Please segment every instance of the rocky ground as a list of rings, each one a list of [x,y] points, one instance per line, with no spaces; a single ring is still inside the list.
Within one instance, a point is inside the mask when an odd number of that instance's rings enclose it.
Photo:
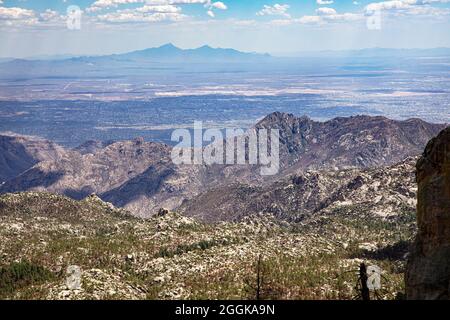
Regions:
[[[363,180],[353,192],[347,191],[323,208],[298,219],[281,219],[272,213],[262,212],[246,215],[235,221],[209,224],[175,213],[161,210],[160,215],[144,220],[133,216],[122,209],[117,209],[93,195],[81,201],[76,201],[63,196],[37,192],[0,195],[0,298],[7,299],[239,299],[254,299],[258,259],[262,259],[258,269],[263,277],[262,298],[289,299],[351,299],[356,295],[357,270],[360,263],[376,264],[383,269],[383,288],[379,294],[386,299],[392,299],[403,292],[404,265],[409,244],[416,228],[414,205],[415,191],[407,161],[383,171],[382,184],[374,186],[366,171],[356,174]],[[81,287],[73,290],[66,285],[67,268],[74,265],[81,268]],[[377,207],[389,211],[389,215],[367,206],[368,194],[377,199]],[[404,198],[398,197],[399,177],[403,178]],[[387,184],[388,171],[392,173]]]
[[[415,165],[418,157],[411,157],[391,166],[364,169],[320,170],[309,170],[302,172],[297,172],[275,182],[262,185],[234,184],[213,188],[183,203],[178,210],[184,215],[194,217],[205,222],[231,221],[237,221],[246,216],[265,213],[290,222],[299,222],[318,213],[328,213],[345,208],[349,208],[356,214],[361,211],[372,216],[389,219],[398,216],[398,211],[414,211],[416,206],[416,198],[417,186],[415,180]]]

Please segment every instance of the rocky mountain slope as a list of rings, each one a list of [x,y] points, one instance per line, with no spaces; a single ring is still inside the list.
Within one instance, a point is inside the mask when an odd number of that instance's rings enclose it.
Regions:
[[[416,230],[415,205],[418,196],[418,235],[408,262],[406,277],[407,298],[448,298],[448,200],[449,128],[429,143],[417,166],[418,190],[414,178],[416,158],[410,158],[389,166],[370,168],[336,168],[298,171],[257,186],[243,183],[223,185],[190,197],[179,209],[186,215],[159,209],[158,214],[147,219],[138,218],[126,210],[118,208],[94,195],[78,201],[65,196],[43,192],[25,192],[0,195],[0,299],[254,299],[258,260],[262,276],[261,295],[263,299],[351,299],[355,297],[359,263],[378,265],[383,270],[382,289],[378,293],[379,298],[390,299],[403,297],[406,260]],[[144,193],[155,193],[154,183],[170,193],[168,181],[172,181],[174,187],[187,181],[175,181],[176,173],[165,173],[171,178],[158,182],[139,179],[165,175],[146,171],[161,168],[170,171],[171,164],[145,163],[134,151],[137,145],[143,150],[141,154],[165,154],[167,147],[137,140],[104,147],[100,153],[80,155],[73,160],[67,155],[64,161],[80,161],[110,159],[119,144],[123,153],[136,159],[132,167],[143,173],[134,173],[135,185],[122,176],[128,194],[139,192],[142,183],[149,187]],[[80,287],[72,288],[67,284],[68,269],[80,269]],[[94,166],[91,173],[101,172],[109,166]],[[185,175],[196,177],[195,172],[184,171]],[[175,170],[193,170],[188,167]]]
[[[118,142],[102,149],[94,154],[88,153],[82,154],[74,150],[70,150],[56,161],[42,161],[21,175],[6,182],[1,190],[10,192],[33,189],[42,190],[66,194],[76,199],[80,199],[92,193],[102,193],[117,187],[141,174],[151,166],[158,162],[169,161],[168,154],[170,149],[164,145],[149,142],[145,142],[141,139],[130,141]]]
[[[243,217],[258,214],[269,214],[279,219],[298,222],[319,212],[330,212],[344,208],[355,208],[369,215],[390,218],[400,215],[405,211],[414,211],[416,203],[415,197],[417,189],[414,175],[416,158],[409,158],[393,166],[368,169],[310,170],[292,175],[270,184],[255,186],[244,184],[235,184],[217,187],[207,191],[183,203],[178,211],[185,215],[209,222],[241,220]]]
[[[294,115],[276,112],[266,117],[256,125],[257,128],[280,129],[280,145],[283,167],[307,168],[352,167],[370,167],[387,165],[399,162],[410,156],[416,156],[421,153],[427,142],[441,131],[446,125],[431,124],[419,119],[411,119],[404,121],[396,121],[384,117],[358,116],[343,118],[337,118],[324,122],[313,121],[307,117],[295,117]]]
[[[258,123],[255,128],[273,128],[280,129],[280,152],[281,170],[277,176],[264,179],[259,175],[258,166],[222,165],[175,166],[170,159],[171,147],[161,144],[145,142],[141,139],[112,143],[108,145],[89,144],[78,150],[70,150],[56,160],[47,160],[38,163],[25,172],[7,181],[0,188],[0,193],[35,190],[53,192],[67,195],[75,199],[80,199],[92,193],[96,193],[103,199],[116,205],[127,209],[140,216],[149,216],[155,214],[160,207],[176,209],[186,201],[210,189],[224,188],[233,194],[240,190],[233,190],[232,184],[246,184],[252,188],[259,183],[268,184],[276,180],[310,169],[337,168],[362,168],[394,164],[410,156],[418,155],[427,141],[437,134],[445,125],[431,124],[419,120],[395,121],[380,117],[368,117],[364,116],[334,119],[326,122],[316,122],[305,117],[297,118],[291,114],[273,113]],[[317,204],[325,199],[316,198]]]
[[[0,135],[0,183],[4,182],[17,176],[24,172],[39,162],[44,161],[57,161],[65,154],[65,150],[61,147],[49,141],[37,137],[27,136],[21,136],[13,134],[4,133]]]
[[[409,259],[405,278],[407,299],[450,299],[450,128],[447,128],[428,144],[417,165],[418,200],[417,211],[418,234]]]
[[[108,146],[115,142],[113,141],[106,141],[90,140],[73,149],[83,155],[88,154],[94,154]]]

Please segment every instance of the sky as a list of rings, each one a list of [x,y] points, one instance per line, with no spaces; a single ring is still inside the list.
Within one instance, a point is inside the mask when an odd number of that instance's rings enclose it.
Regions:
[[[207,0],[0,0],[0,57],[28,57],[42,55],[97,55],[125,52],[172,43],[181,48],[194,48],[207,44],[214,47],[224,47],[253,52],[265,52],[277,55],[292,55],[305,51],[358,49],[375,47],[392,48],[423,48],[450,47],[450,0],[395,0],[385,1],[363,0],[229,0],[218,1]]]

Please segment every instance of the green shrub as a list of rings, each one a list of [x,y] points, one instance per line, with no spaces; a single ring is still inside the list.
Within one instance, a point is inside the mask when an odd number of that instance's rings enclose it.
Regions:
[[[8,265],[0,268],[0,298],[4,298],[9,296],[15,293],[19,289],[27,287],[36,284],[42,283],[53,279],[54,277],[53,273],[41,266],[25,261],[20,262],[15,262]]]

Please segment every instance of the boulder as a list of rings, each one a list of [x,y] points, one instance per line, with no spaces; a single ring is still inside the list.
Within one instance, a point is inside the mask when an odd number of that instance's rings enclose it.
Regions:
[[[160,217],[163,217],[169,214],[169,210],[168,210],[164,208],[160,208],[157,215]]]

